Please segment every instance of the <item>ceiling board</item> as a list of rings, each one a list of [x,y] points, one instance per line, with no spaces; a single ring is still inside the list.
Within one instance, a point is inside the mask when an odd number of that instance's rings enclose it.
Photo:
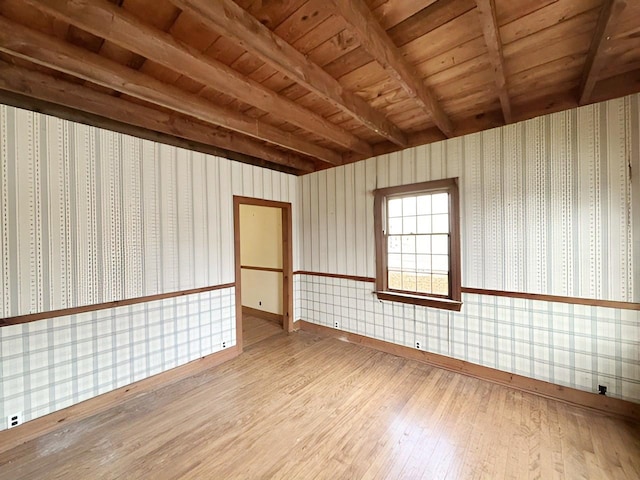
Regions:
[[[295,103],[300,114],[318,119],[358,140],[364,152],[394,151],[401,147],[388,143],[371,125],[349,112],[353,98],[402,132],[410,146],[443,138],[434,132],[430,111],[415,100],[395,75],[378,62],[362,46],[353,29],[335,7],[333,0],[235,0],[241,11],[267,28],[275,43],[284,42],[323,72],[344,92],[346,96],[321,94],[290,70],[265,61],[234,36],[223,35],[201,18],[178,7],[179,0],[0,0],[0,18],[62,42],[143,76],[131,76],[197,99],[193,105],[212,105],[268,129],[277,129],[279,138],[274,144],[195,119],[208,117],[202,109],[189,116],[186,107],[142,92],[143,84],[132,89],[105,81],[91,82],[85,72],[34,64],[35,52],[23,52],[20,59],[10,54],[12,46],[0,44],[0,62],[17,68],[29,79],[42,74],[84,93],[112,97],[118,105],[140,112],[158,111],[159,118],[180,118],[180,125],[196,124],[198,138],[206,140],[205,129],[212,128],[210,140],[271,157],[260,162],[290,161],[277,155],[291,151],[281,145],[297,145],[334,159],[366,158],[366,153],[352,151],[346,144],[336,144],[315,128],[302,128],[305,124],[275,103],[259,102],[256,94]],[[371,19],[392,42],[392,65],[407,64],[412,77],[428,86],[459,134],[501,125],[501,105],[496,92],[496,80],[475,0],[361,0],[371,14]],[[504,79],[514,121],[577,105],[580,83],[605,0],[494,0],[500,45],[504,58]],[[138,20],[155,35],[168,35],[187,49],[171,55],[188,55],[190,50],[224,68],[257,89],[217,89],[210,77],[199,76],[162,59],[166,52],[147,51],[147,56],[136,53],[135,45],[108,36],[114,34],[104,31],[106,39],[64,19],[54,10],[68,4],[78,9],[106,3]],[[608,40],[602,52],[590,102],[640,91],[640,2],[627,0],[624,14],[608,27]],[[326,168],[332,165],[315,158],[313,168]],[[251,126],[252,135],[265,136]],[[209,0],[191,0],[205,5]],[[136,97],[121,92],[136,92]]]

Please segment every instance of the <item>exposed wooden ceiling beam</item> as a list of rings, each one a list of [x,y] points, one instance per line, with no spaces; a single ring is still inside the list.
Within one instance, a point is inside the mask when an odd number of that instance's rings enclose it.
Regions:
[[[600,102],[633,94],[640,92],[640,67],[635,70],[603,79],[598,82],[591,95],[591,101],[596,102]]]
[[[314,144],[259,120],[250,118],[236,111],[218,105],[201,97],[186,92],[176,87],[163,83],[156,79],[86,50],[12,22],[0,16],[0,51],[10,54],[132,96],[177,112],[197,118],[205,122],[232,130],[335,164],[341,163],[341,156],[334,151]]]
[[[351,150],[370,155],[372,154],[371,146],[366,142],[308,109],[277,93],[220,62],[207,56],[192,48],[175,40],[172,36],[141,21],[121,8],[105,0],[27,0],[27,2],[53,16],[102,38],[106,39],[124,48],[200,82],[209,87],[232,96],[245,103],[284,119],[288,122]]]
[[[48,75],[0,61],[0,89],[9,91],[95,115],[149,130],[175,136],[220,149],[233,151],[265,160],[272,163],[294,168],[299,171],[309,172],[314,169],[313,162],[304,158],[266,146],[262,143],[232,132],[206,126],[181,115],[160,111],[100,92],[85,86],[58,79]]]
[[[308,173],[281,164],[270,162],[261,158],[207,144],[165,133],[114,120],[95,114],[21,94],[0,88],[0,104],[7,105],[80,124],[91,126],[160,144],[174,146],[179,148],[214,156],[297,176]],[[315,161],[315,171],[332,166],[324,162]],[[191,119],[186,119],[192,123],[198,121]]]
[[[611,36],[617,20],[626,6],[626,0],[606,0],[603,4],[587,58],[586,59],[581,81],[579,93],[579,104],[583,105],[589,102],[594,88],[599,78],[599,75],[606,62],[606,45]]]
[[[353,33],[358,39],[361,45],[391,76],[397,80],[407,94],[421,104],[439,129],[448,137],[454,134],[453,125],[430,89],[418,75],[414,67],[409,64],[387,33],[380,25],[363,0],[333,0],[338,12],[346,21]]]
[[[504,65],[504,59],[499,28],[497,21],[495,5],[495,0],[476,0],[477,9],[480,16],[480,20],[485,41],[489,54],[489,58],[494,70],[494,75],[499,98],[501,105],[504,118],[507,124],[512,123],[512,117],[511,106],[508,91]]]
[[[524,121],[535,117],[575,108],[578,106],[576,99],[576,88],[570,90],[530,101],[524,104],[514,106],[512,116],[514,122]],[[457,122],[456,137],[503,126],[503,118],[501,109],[463,119]],[[415,147],[444,140],[445,138],[438,128],[433,127],[426,130],[411,133],[408,137],[411,147]],[[381,142],[373,145],[374,155],[377,156],[392,153],[400,150],[399,147],[389,142]],[[347,164],[365,159],[361,154],[350,152],[343,155],[343,162]],[[616,98],[629,93],[626,89],[613,91],[607,99]],[[638,84],[640,84],[640,72],[638,72]]]
[[[351,92],[344,89],[340,83],[319,66],[271,31],[232,0],[169,0],[178,7],[193,14],[197,18],[221,34],[236,42],[248,51],[346,113],[370,129],[403,147],[407,141],[405,134],[381,113],[373,108],[363,99]]]

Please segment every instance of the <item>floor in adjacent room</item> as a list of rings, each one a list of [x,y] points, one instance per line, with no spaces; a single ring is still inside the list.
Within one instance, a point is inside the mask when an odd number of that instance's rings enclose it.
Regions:
[[[275,335],[284,334],[282,326],[267,320],[251,315],[243,314],[243,342],[245,351],[249,347],[257,343]]]
[[[287,335],[263,325],[264,340],[249,341],[242,356],[201,374],[167,386],[0,454],[0,479],[189,479],[265,478],[301,479],[322,478],[330,479],[559,478],[640,478],[640,429],[638,425],[363,347],[303,332]]]

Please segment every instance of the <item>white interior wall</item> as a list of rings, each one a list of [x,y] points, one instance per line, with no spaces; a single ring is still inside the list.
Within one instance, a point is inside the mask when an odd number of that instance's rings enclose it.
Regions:
[[[415,148],[303,176],[301,180],[302,270],[360,276],[375,277],[375,253],[373,223],[373,189],[459,176],[461,193],[462,284],[468,287],[624,301],[639,300],[640,294],[633,290],[633,261],[632,215],[639,216],[638,209],[632,209],[630,162],[638,157],[637,144],[638,130],[631,125],[638,114],[638,95],[542,117],[513,125]],[[636,259],[639,254],[636,241]]]
[[[0,288],[0,314],[4,317],[233,281],[233,194],[289,202],[293,205],[294,269],[362,276],[374,276],[372,192],[375,188],[449,176],[462,178],[463,286],[638,301],[639,224],[638,175],[628,176],[628,164],[640,172],[638,96],[633,96],[296,178],[268,170],[158,144],[1,105],[0,111],[0,255],[3,261]],[[587,390],[609,381],[611,395],[640,401],[640,315],[635,311],[469,295],[460,314],[376,301],[367,282],[295,275],[295,317],[330,325],[337,319],[343,329],[410,346],[418,337],[429,350],[501,369]],[[221,337],[235,334],[233,288],[209,294],[46,320],[0,329],[0,418],[21,408],[28,420],[218,350]]]
[[[636,302],[640,300],[640,286],[633,283],[638,276],[640,253],[636,236],[640,222],[639,191],[633,189],[640,170],[638,117],[640,96],[636,95],[541,117],[513,125],[411,149],[303,176],[299,184],[302,264],[303,271],[370,277],[375,277],[375,252],[373,222],[373,191],[377,188],[459,176],[461,192],[462,287]],[[432,351],[484,365],[595,392],[599,381],[609,385],[610,394],[640,402],[640,314],[636,311],[590,307],[465,294],[460,314],[376,300],[371,283],[299,274],[296,284],[299,318],[333,327],[336,320],[342,329],[413,347],[416,337]]]
[[[298,179],[294,176],[140,139],[7,106],[0,106],[0,293],[1,318],[234,282],[233,221],[233,194],[293,203],[293,228],[294,246],[298,240],[296,203]],[[234,288],[199,295],[50,319],[0,329],[0,420],[17,410],[28,420],[221,349],[221,339],[235,345]],[[298,263],[294,248],[294,267]]]
[[[0,232],[3,263],[0,315],[6,317],[234,282],[233,240],[233,194],[289,202],[296,198],[297,177],[216,157],[156,143],[10,107],[0,109],[1,195],[0,211],[3,219]],[[298,233],[294,215],[294,244]]]

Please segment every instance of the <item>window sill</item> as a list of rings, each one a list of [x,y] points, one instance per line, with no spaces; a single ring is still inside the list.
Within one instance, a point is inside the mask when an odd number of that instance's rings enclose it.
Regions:
[[[460,311],[462,306],[462,302],[448,299],[422,296],[385,291],[376,291],[377,299],[384,300],[417,305],[448,310],[455,311]]]

